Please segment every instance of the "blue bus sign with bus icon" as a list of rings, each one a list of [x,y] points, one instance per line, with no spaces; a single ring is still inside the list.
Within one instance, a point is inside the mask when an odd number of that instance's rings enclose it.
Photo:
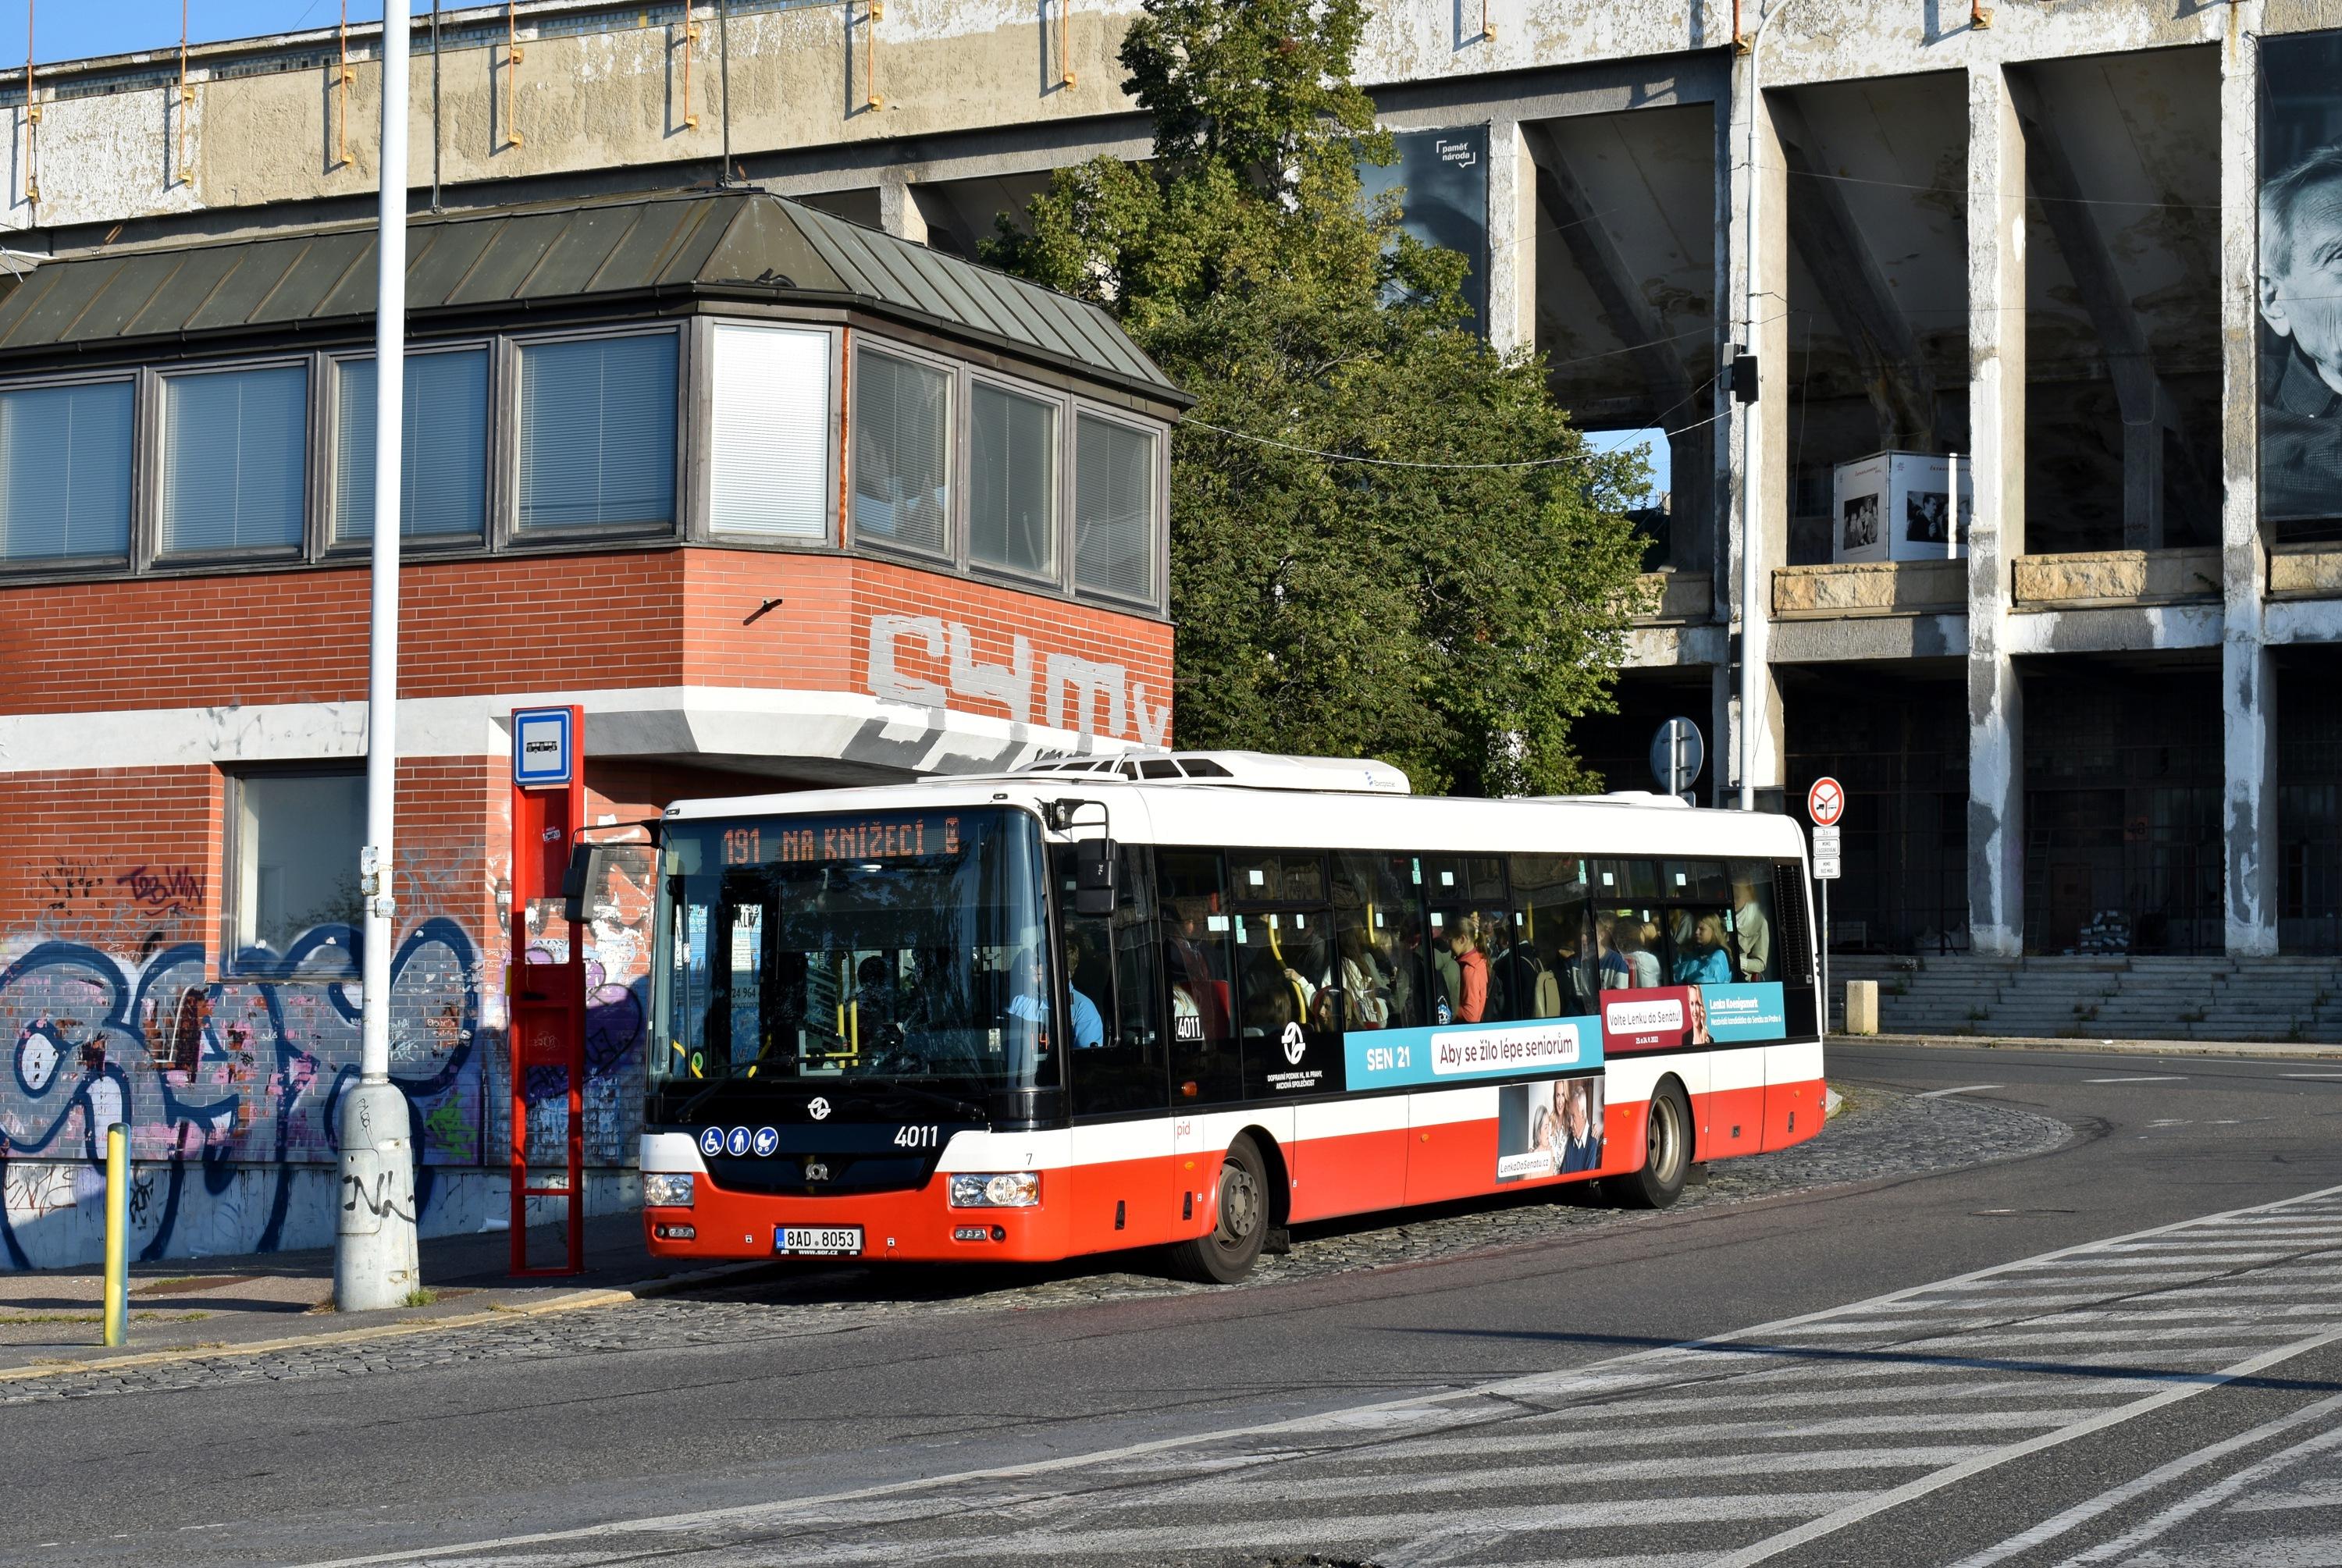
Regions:
[[[513,778],[522,787],[561,786],[572,783],[575,761],[572,710],[563,707],[515,711],[513,716]]]

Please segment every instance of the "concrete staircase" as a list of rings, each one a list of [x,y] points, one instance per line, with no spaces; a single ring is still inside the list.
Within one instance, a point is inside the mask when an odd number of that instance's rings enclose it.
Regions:
[[[1882,1032],[2083,1038],[2342,1042],[2342,959],[2304,956],[2257,959],[2100,955],[1995,959],[1961,955],[1922,957],[1835,954],[1830,963],[1833,1028],[1843,1023],[1843,982],[1866,978],[1879,982]]]

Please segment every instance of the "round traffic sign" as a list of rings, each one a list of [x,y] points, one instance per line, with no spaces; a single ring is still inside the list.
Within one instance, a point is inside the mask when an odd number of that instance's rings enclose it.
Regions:
[[[1664,792],[1678,795],[1694,785],[1705,760],[1703,737],[1697,726],[1687,718],[1676,717],[1666,721],[1658,729],[1651,743],[1649,761],[1654,778]]]
[[[1834,826],[1841,819],[1846,804],[1845,790],[1835,778],[1825,776],[1816,781],[1809,789],[1807,802],[1810,820],[1818,826]]]

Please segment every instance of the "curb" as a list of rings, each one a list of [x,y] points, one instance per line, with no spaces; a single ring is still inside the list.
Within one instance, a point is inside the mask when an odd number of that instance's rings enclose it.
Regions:
[[[770,1266],[763,1262],[751,1260],[637,1282],[629,1285],[577,1291],[543,1302],[460,1313],[205,1348],[187,1347],[69,1362],[47,1362],[18,1367],[0,1366],[0,1385],[57,1376],[168,1364],[180,1362],[229,1359],[293,1350],[400,1337],[625,1303],[716,1283]]]
[[[1860,1036],[1834,1033],[1827,1038],[1832,1045],[1881,1044],[1906,1047],[2089,1053],[2166,1056],[2200,1055],[2323,1061],[2342,1060],[2342,1044],[2310,1042],[2233,1042],[2067,1038],[2059,1037],[1883,1034]]]

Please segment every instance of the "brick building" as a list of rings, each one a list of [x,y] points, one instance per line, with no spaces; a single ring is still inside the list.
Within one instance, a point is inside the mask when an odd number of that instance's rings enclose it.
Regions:
[[[503,1048],[512,707],[582,703],[592,820],[622,826],[681,798],[1008,764],[1037,754],[1166,742],[1172,709],[1164,539],[1168,428],[1185,400],[1102,313],[925,248],[753,190],[702,190],[424,218],[412,230],[394,1069],[418,1125],[425,1233],[500,1223],[507,1150]],[[364,814],[374,233],[357,224],[276,231],[256,239],[135,245],[39,265],[0,298],[0,1019],[12,1057],[0,1086],[0,1268],[91,1258],[101,1236],[90,1127],[118,1106],[134,1132],[133,1253],[148,1257],[322,1244],[332,1237],[333,1104],[358,1059],[355,863]],[[595,1203],[626,1203],[641,1087],[645,911],[621,904],[590,930],[587,1148]],[[572,939],[555,911],[531,914],[548,949]]]

